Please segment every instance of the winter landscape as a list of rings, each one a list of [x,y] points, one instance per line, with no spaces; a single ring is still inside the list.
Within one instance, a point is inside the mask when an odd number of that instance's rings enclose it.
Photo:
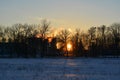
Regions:
[[[54,58],[55,59],[48,58],[45,58],[41,59],[0,59],[0,80],[120,80],[120,58],[77,58],[73,59],[67,58],[60,59]]]
[[[120,0],[0,0],[0,80],[120,80]]]

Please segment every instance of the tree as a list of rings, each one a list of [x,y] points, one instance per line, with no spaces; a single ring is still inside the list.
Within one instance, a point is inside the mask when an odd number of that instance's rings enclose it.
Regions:
[[[81,34],[80,29],[76,29],[75,34],[73,37],[73,40],[72,38],[74,45],[74,51],[76,56],[82,56],[83,52],[83,48],[82,37],[82,32]]]
[[[98,33],[97,36],[99,38],[100,44],[102,47],[105,47],[106,43],[106,33],[105,35],[106,31],[106,26],[104,25],[101,26],[96,29],[98,30],[97,33]]]
[[[3,26],[0,26],[0,41],[1,43],[4,36],[4,30]]]
[[[50,22],[46,20],[42,20],[41,25],[38,25],[38,30],[37,30],[39,35],[41,36],[39,38],[43,39],[42,40],[41,45],[40,43],[42,50],[41,57],[44,57],[46,52],[47,52],[46,49],[48,45],[47,46],[48,41],[46,40],[47,36],[48,32],[49,34],[50,28]]]
[[[96,36],[96,27],[92,27],[88,30],[89,38],[89,42],[90,54],[91,56],[95,55],[95,48],[94,50],[95,46]]]
[[[46,36],[50,29],[50,22],[49,22],[46,20],[42,20],[41,25],[37,26],[41,29],[39,29],[39,33],[40,33],[42,38],[45,39]]]
[[[66,52],[68,57],[67,44],[67,43],[70,38],[70,32],[69,31],[65,29],[66,30],[62,30],[57,36],[58,42],[60,42],[64,45],[60,46],[62,47],[66,50],[64,50],[65,52],[65,54]]]
[[[89,43],[91,44],[89,44],[92,48],[93,43],[96,38],[96,27],[91,27],[88,31],[89,39]]]
[[[110,31],[111,31],[114,38],[114,42],[116,47],[120,46],[119,45],[120,39],[120,24],[119,23],[115,23],[110,26]]]
[[[34,25],[22,24],[15,24],[11,27],[7,27],[5,30],[5,34],[6,33],[9,39],[10,42],[10,38],[15,45],[14,44],[14,48],[16,52],[18,57],[22,56],[23,57],[28,57],[28,56],[30,52],[29,50],[28,52],[28,48],[31,48],[27,46],[31,46],[29,42],[29,39],[27,38],[31,38],[35,36],[34,33],[35,30],[34,29],[35,26]]]
[[[89,38],[90,40],[94,40],[96,36],[96,27],[92,27],[88,30]]]
[[[120,39],[120,23],[115,23],[111,25],[110,27],[110,31],[112,34],[113,38],[113,42],[114,49],[115,51],[113,52],[117,54],[115,55],[120,55],[119,52],[120,54],[120,45],[119,47]]]

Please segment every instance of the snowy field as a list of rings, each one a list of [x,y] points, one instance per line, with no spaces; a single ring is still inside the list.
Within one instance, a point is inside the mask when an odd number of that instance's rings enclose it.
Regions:
[[[98,58],[91,59],[93,58],[88,58],[64,59],[52,59],[46,58],[44,59],[0,59],[0,80],[120,80],[120,58],[102,58],[96,59]]]

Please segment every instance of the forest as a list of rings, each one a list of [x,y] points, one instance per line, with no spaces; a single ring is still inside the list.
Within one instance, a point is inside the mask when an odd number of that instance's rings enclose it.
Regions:
[[[67,29],[63,29],[57,32],[57,34],[52,31],[50,25],[51,24],[50,22],[46,20],[42,20],[41,23],[42,24],[15,24],[11,26],[0,26],[0,57],[3,58],[9,57],[10,58],[34,58],[53,57],[108,57],[110,56],[115,57],[119,57],[120,55],[120,23],[114,23],[109,26],[103,25],[90,27],[86,32],[81,31],[81,29],[82,27],[75,29],[74,33]]]

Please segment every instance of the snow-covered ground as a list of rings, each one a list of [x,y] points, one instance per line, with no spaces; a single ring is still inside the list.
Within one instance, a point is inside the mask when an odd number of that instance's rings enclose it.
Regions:
[[[94,58],[96,59],[89,58],[65,59],[51,59],[46,58],[42,59],[0,59],[0,80],[120,80],[120,58],[98,58],[100,59]]]

